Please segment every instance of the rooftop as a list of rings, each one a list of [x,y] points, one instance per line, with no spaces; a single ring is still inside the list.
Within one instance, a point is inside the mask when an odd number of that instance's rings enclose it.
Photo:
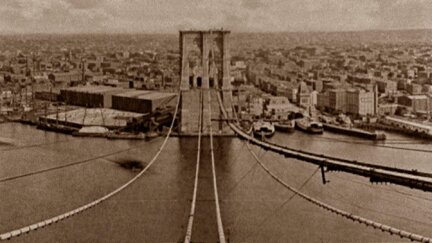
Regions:
[[[153,92],[142,95],[141,95],[136,98],[149,100],[158,99],[171,97],[175,97],[177,95],[174,93],[170,93],[156,92]]]
[[[126,89],[114,87],[106,86],[79,86],[75,87],[72,87],[64,89],[64,90],[71,91],[79,92],[94,93],[104,93],[118,91],[118,92],[125,91]]]
[[[130,98],[142,96],[151,92],[152,91],[144,90],[132,90],[128,91],[114,95],[117,96],[124,97],[128,97]]]

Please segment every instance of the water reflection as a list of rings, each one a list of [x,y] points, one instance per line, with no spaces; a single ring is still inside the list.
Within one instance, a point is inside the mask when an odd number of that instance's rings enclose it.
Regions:
[[[399,239],[328,213],[296,197],[284,204],[293,195],[266,174],[255,162],[242,141],[236,138],[214,137],[214,143],[219,192],[223,222],[231,242],[266,242],[375,241],[394,241]],[[178,241],[183,238],[190,208],[196,160],[197,138],[170,138],[162,155],[143,177],[120,194],[86,213],[67,220],[50,229],[44,229],[17,240],[30,241],[66,241],[145,242]],[[0,195],[8,195],[0,200],[1,232],[49,217],[88,202],[112,190],[131,178],[135,174],[103,159],[99,159],[87,164],[0,184]],[[428,236],[430,229],[432,194],[391,185],[371,185],[367,179],[342,173],[328,173],[329,184],[323,186],[318,172],[302,189],[305,193],[337,207],[365,217]],[[16,140],[22,145],[41,144],[40,146],[0,152],[0,177],[18,174],[126,149],[130,147],[138,147],[108,158],[112,160],[136,160],[148,163],[158,149],[163,139],[159,138],[151,141],[133,141],[78,138],[38,130],[24,125],[8,123],[0,125],[1,136]],[[372,146],[373,142],[327,133],[321,136],[312,136],[297,132],[290,134],[276,134],[271,141],[292,147],[326,154],[382,164],[431,171],[430,154]],[[196,225],[194,241],[217,241],[217,234],[214,219],[214,207],[208,137],[203,137],[203,143]],[[311,176],[317,167],[306,163],[261,150],[253,145],[253,150],[260,154],[264,162],[288,184],[298,187]],[[432,149],[430,144],[412,144],[418,140],[394,134],[389,134],[389,142],[401,141],[411,143],[402,146]],[[70,140],[62,143],[52,142]]]

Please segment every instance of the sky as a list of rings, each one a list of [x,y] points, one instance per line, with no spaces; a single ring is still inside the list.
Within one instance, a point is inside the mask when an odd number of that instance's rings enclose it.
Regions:
[[[175,33],[181,29],[199,29],[220,28],[229,29],[235,32],[287,32],[310,31],[343,31],[405,29],[427,29],[432,28],[432,0],[0,0],[0,34],[41,33]]]

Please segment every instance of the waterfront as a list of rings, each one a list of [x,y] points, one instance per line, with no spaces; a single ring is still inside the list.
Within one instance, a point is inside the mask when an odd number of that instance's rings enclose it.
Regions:
[[[127,149],[132,146],[138,147],[106,158],[74,166],[0,183],[0,193],[7,196],[0,201],[1,233],[65,212],[99,197],[114,189],[136,174],[112,162],[124,159],[148,162],[162,143],[161,137],[151,141],[113,141],[96,138],[79,138],[37,130],[33,127],[14,123],[0,124],[1,137],[15,145],[0,145],[0,179]],[[227,237],[232,242],[298,242],[401,241],[396,237],[352,222],[323,210],[297,197],[287,201],[293,195],[269,177],[254,160],[243,142],[236,138],[215,138],[215,151],[222,216]],[[153,166],[139,180],[124,191],[93,209],[30,234],[12,239],[13,242],[72,242],[177,242],[183,239],[190,207],[196,158],[196,138],[170,138],[165,151]],[[372,185],[364,178],[343,173],[326,173],[330,184],[322,185],[320,173],[316,173],[316,167],[306,163],[267,152],[254,147],[265,163],[287,183],[298,188],[313,175],[311,179],[301,190],[307,194],[339,208],[364,217],[430,237],[432,194],[391,185]],[[292,134],[276,134],[271,141],[301,149],[393,166],[427,171],[431,171],[430,153],[372,146],[374,142],[328,133],[318,137],[296,132]],[[208,138],[204,138],[203,145],[196,217],[192,240],[196,242],[217,242],[217,233],[211,179]],[[432,150],[430,144],[418,144],[423,141],[388,133],[388,146]],[[33,146],[35,142],[46,145]]]

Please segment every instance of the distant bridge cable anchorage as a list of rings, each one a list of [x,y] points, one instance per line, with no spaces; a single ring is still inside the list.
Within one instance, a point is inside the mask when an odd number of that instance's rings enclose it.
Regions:
[[[7,240],[12,239],[10,238],[20,236],[25,233],[29,233],[36,230],[60,221],[80,213],[89,209],[112,197],[120,192],[126,188],[142,176],[157,159],[163,150],[172,132],[174,126],[177,113],[179,109],[180,99],[181,92],[179,90],[177,99],[177,103],[171,124],[167,134],[163,142],[158,150],[152,159],[143,170],[140,171],[137,175],[127,182],[113,191],[93,201],[75,209],[51,218],[29,225],[25,226],[21,228],[0,234],[0,241]]]

